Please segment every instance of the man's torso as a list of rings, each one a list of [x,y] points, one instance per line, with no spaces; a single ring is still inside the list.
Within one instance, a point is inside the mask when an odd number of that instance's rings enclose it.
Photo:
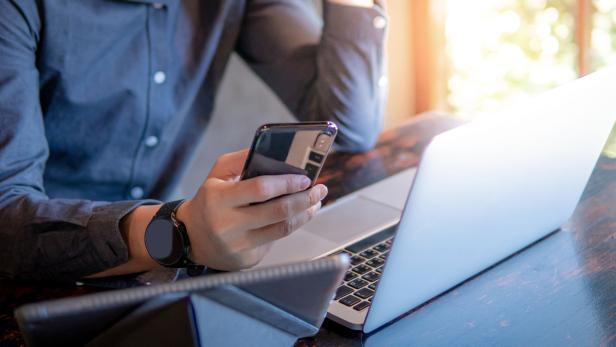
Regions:
[[[208,122],[214,102],[215,91],[230,55],[236,44],[245,7],[244,1],[201,0],[167,1],[113,1],[85,0],[65,2],[43,0],[38,10],[41,24],[37,52],[37,65],[40,75],[40,97],[50,154],[45,171],[45,189],[50,197],[58,196],[102,200],[138,199],[144,196],[163,198],[178,178],[191,151]]]

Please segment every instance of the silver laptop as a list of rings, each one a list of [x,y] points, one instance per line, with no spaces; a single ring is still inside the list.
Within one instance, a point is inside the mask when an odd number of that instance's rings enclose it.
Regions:
[[[354,193],[326,207],[307,225],[287,238],[277,241],[260,266],[310,259],[341,251],[351,254],[352,265],[329,308],[328,318],[350,328],[370,332],[460,283],[557,229],[572,215],[616,119],[616,68],[611,68],[588,76],[551,91],[506,112],[485,117],[437,136],[425,150],[418,171],[410,169]]]

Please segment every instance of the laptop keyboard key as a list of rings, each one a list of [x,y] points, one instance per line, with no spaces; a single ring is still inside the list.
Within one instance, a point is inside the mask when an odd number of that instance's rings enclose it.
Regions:
[[[374,272],[371,272],[361,277],[364,279],[370,282],[375,282],[379,280],[380,279],[380,275]]]
[[[363,288],[355,293],[354,295],[363,299],[367,299],[373,296],[375,292],[367,288]]]
[[[361,279],[362,278],[358,278],[346,284],[351,287],[357,289],[361,288],[369,284],[370,283],[366,281]]]
[[[347,247],[346,247],[345,251],[353,253],[358,253],[363,251],[368,248],[372,247],[385,241],[391,238],[394,234],[397,228],[397,224],[366,238]]]
[[[373,258],[366,262],[365,264],[374,268],[377,268],[383,265],[385,260],[377,258]]]
[[[385,243],[382,243],[372,248],[380,252],[385,252],[390,249],[391,246],[390,245]]]
[[[339,300],[339,302],[346,306],[352,306],[356,304],[361,301],[360,299],[352,295],[351,295],[344,297],[345,298]]]
[[[370,284],[367,288],[368,288],[374,291],[376,290],[376,283],[374,283]]]
[[[361,302],[353,307],[354,310],[360,311],[370,306],[370,302],[364,301]]]
[[[348,272],[345,274],[344,281],[348,281],[347,282],[357,277],[357,274],[356,274],[352,272]]]
[[[357,273],[361,275],[366,273],[372,270],[371,268],[363,264],[362,264],[353,268],[352,271]]]
[[[362,252],[360,255],[361,256],[368,259],[371,258],[372,258],[378,255],[378,252],[374,250],[370,249],[367,250]]]
[[[382,273],[383,269],[382,265],[381,267],[377,268],[375,271],[380,274]]]
[[[334,300],[337,300],[353,292],[353,289],[347,286],[341,286],[337,289]]]
[[[354,256],[350,258],[351,265],[355,266],[363,262],[365,259],[359,256]]]

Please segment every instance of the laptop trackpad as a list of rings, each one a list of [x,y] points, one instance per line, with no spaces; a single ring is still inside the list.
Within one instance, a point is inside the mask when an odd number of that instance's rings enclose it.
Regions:
[[[396,222],[399,218],[401,213],[399,210],[383,204],[369,200],[360,196],[356,196],[347,200],[337,202],[334,206],[323,210],[311,221],[302,228],[314,234],[335,242],[343,242],[351,240],[357,236],[367,232],[383,228]]]

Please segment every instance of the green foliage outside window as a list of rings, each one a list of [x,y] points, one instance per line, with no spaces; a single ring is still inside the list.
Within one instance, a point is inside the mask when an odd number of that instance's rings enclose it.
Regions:
[[[574,42],[574,0],[535,0],[529,1],[507,0],[486,1],[478,0],[468,0],[464,1],[448,0],[447,5],[446,34],[447,49],[450,65],[448,88],[448,102],[452,110],[456,113],[469,118],[481,113],[497,111],[513,103],[576,78],[575,60],[577,51]]]
[[[594,7],[591,54],[592,54],[592,65],[593,69],[597,69],[606,66],[616,65],[616,0],[595,0],[593,3]],[[612,158],[616,158],[616,124],[605,148],[604,154]]]
[[[591,64],[593,69],[597,69],[602,67],[616,64],[616,0],[596,0],[592,2],[594,6],[591,52],[592,59]]]
[[[446,48],[449,61],[448,82],[448,104],[453,112],[465,118],[470,118],[483,113],[495,112],[538,93],[577,78],[576,63],[577,47],[574,39],[576,0],[465,0],[445,0],[447,12],[446,19]],[[593,0],[591,45],[591,68],[595,70],[608,65],[616,65],[616,0]],[[616,125],[605,151],[607,155],[616,157]]]

